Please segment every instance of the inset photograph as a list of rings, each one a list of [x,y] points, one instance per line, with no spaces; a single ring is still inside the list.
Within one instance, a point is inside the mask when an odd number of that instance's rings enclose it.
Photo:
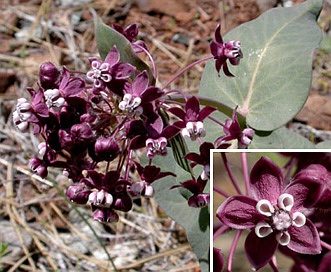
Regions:
[[[213,192],[211,196],[213,201],[213,271],[314,271],[325,272],[331,269],[331,153],[302,150],[277,150],[277,152],[247,152],[236,150],[224,152],[215,149],[212,154],[211,175],[213,182]]]

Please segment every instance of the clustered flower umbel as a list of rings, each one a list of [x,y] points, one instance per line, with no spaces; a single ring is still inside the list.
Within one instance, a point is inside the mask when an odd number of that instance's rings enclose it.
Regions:
[[[240,234],[242,230],[249,230],[245,243],[246,255],[255,271],[269,263],[274,271],[278,271],[274,256],[277,249],[292,258],[295,262],[292,271],[330,271],[331,255],[327,252],[331,250],[329,206],[331,202],[331,174],[323,165],[314,163],[302,168],[298,167],[297,173],[289,182],[284,178],[282,169],[267,157],[262,157],[254,166],[251,171],[249,181],[249,187],[252,192],[248,195],[237,195],[228,197],[216,211],[216,215],[226,228],[232,228],[238,230]],[[222,271],[223,259],[219,249],[214,248],[214,271]],[[331,161],[329,157],[327,167],[331,167]]]
[[[44,141],[39,145],[38,155],[30,160],[31,169],[43,178],[47,178],[49,167],[60,168],[72,182],[66,192],[69,199],[77,204],[87,204],[91,206],[96,220],[103,222],[111,222],[119,220],[116,211],[128,212],[132,207],[132,199],[139,196],[152,197],[155,193],[151,185],[155,180],[174,174],[167,172],[152,164],[154,156],[166,156],[169,146],[169,140],[175,137],[186,137],[200,144],[200,154],[190,153],[184,159],[192,161],[191,168],[199,164],[203,166],[202,176],[192,178],[177,185],[185,188],[192,193],[187,205],[194,207],[203,207],[209,204],[209,195],[204,192],[209,175],[209,150],[214,147],[214,143],[203,143],[202,138],[208,133],[204,127],[204,121],[216,109],[209,106],[202,108],[197,97],[187,97],[180,91],[185,100],[182,104],[172,98],[169,94],[179,92],[173,90],[167,91],[155,86],[156,79],[146,70],[140,71],[130,63],[121,62],[120,50],[114,45],[104,60],[94,57],[89,59],[91,67],[85,74],[79,71],[72,71],[65,67],[61,69],[48,61],[40,66],[38,88],[27,88],[31,98],[19,98],[13,116],[14,125],[21,131],[28,131],[31,127],[35,135],[39,134]],[[217,44],[211,42],[212,58],[221,59],[226,75],[230,75],[226,69],[226,60],[237,66],[242,55],[238,42],[229,44],[223,49],[220,33],[216,33]],[[227,148],[226,140],[237,140],[240,147],[248,147],[253,133],[245,137],[245,131],[240,128],[234,109],[233,120],[221,124],[227,137],[217,143]],[[133,24],[124,29],[116,24],[114,28],[130,42],[133,55],[137,52],[149,52],[143,41],[137,40],[138,30],[137,24]],[[145,147],[148,164],[143,167],[135,158],[135,151]],[[135,181],[131,174],[135,170],[141,179]]]

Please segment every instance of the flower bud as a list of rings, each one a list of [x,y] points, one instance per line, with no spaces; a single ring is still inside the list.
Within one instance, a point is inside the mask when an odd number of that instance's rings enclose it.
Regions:
[[[37,158],[31,158],[29,162],[29,165],[33,172],[37,174],[42,178],[46,178],[48,174],[47,166],[45,165],[43,161]]]
[[[91,191],[83,184],[81,183],[77,183],[79,184],[74,184],[68,187],[66,191],[66,194],[67,196],[70,200],[71,201],[78,204],[86,204],[87,202]]]
[[[98,139],[95,143],[94,149],[95,151],[95,158],[93,158],[97,161],[104,161],[102,160],[109,162],[115,159],[120,152],[120,148],[116,141],[112,138],[101,138],[103,139]]]
[[[45,142],[41,142],[38,146],[38,154],[43,157],[46,153],[47,149],[47,144]]]
[[[60,72],[56,66],[50,62],[46,62],[41,65],[39,72],[39,78],[41,86],[45,89],[49,89],[52,88],[57,87],[59,81],[60,73]]]
[[[123,194],[118,198],[116,199],[113,206],[114,208],[115,209],[126,212],[130,211],[132,207],[132,199],[127,195]]]

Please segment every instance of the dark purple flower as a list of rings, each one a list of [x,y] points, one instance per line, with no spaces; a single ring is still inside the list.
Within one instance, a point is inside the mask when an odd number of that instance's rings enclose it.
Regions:
[[[84,124],[76,124],[71,127],[70,131],[63,130],[59,130],[59,140],[61,144],[62,148],[66,149],[69,151],[73,149],[79,149],[76,151],[84,151],[88,144],[93,141],[94,137],[93,131],[92,130],[87,124],[83,123]]]
[[[154,136],[148,138],[145,143],[146,145],[146,151],[147,157],[151,159],[157,155],[166,156],[167,154],[167,148],[168,140],[175,136],[179,131],[175,126],[169,125],[168,125],[158,134],[157,130],[152,132],[154,133],[150,133]],[[163,128],[163,123],[162,126]],[[154,128],[156,127],[155,125]]]
[[[99,208],[94,211],[93,219],[101,223],[105,223],[118,222],[119,218],[118,214],[113,210],[108,208]]]
[[[48,174],[47,165],[44,161],[38,158],[31,158],[29,161],[29,165],[32,171],[37,174],[42,178],[46,178]]]
[[[124,111],[130,116],[140,116],[144,111],[144,105],[152,102],[161,97],[164,93],[162,90],[154,86],[149,86],[149,79],[148,74],[145,70],[136,76],[132,84],[127,84],[124,91],[124,95],[122,100],[119,104],[119,108]]]
[[[281,169],[268,158],[263,157],[256,163],[251,172],[250,179],[250,183],[253,197],[244,196],[242,195],[230,197],[218,208],[216,215],[225,225],[237,229],[252,229],[246,238],[245,249],[248,258],[255,269],[259,269],[269,262],[273,255],[279,245],[286,246],[291,250],[303,254],[319,254],[321,251],[321,245],[319,236],[315,225],[306,217],[305,212],[308,208],[312,207],[320,197],[323,185],[313,177],[299,175],[289,184],[284,188],[284,180]]]
[[[215,145],[218,149],[220,145],[221,145],[228,141],[235,140],[239,141],[238,142],[238,148],[245,148],[250,144],[255,133],[253,129],[250,128],[246,128],[242,130],[238,121],[237,115],[236,113],[237,107],[233,110],[232,119],[233,120],[226,120],[223,130],[226,135],[219,138],[215,141]]]
[[[203,193],[204,190],[207,183],[207,180],[203,180],[200,176],[197,180],[193,179],[183,182],[179,185],[172,186],[171,189],[177,188],[180,187],[184,188],[188,190],[193,194],[188,200],[188,206],[196,208],[200,208],[204,207],[208,205],[210,201],[210,195],[206,193]]]
[[[210,175],[210,150],[215,148],[213,144],[208,142],[204,142],[199,148],[200,154],[195,153],[191,153],[187,154],[184,158],[193,162],[189,165],[193,168],[197,165],[201,165],[203,166],[203,170],[200,176],[204,180],[209,179]]]
[[[86,204],[89,198],[91,191],[85,184],[81,183],[78,183],[71,185],[67,188],[66,193],[67,197],[73,202],[79,204]]]
[[[131,24],[124,29],[121,25],[115,24],[113,24],[113,28],[118,32],[122,34],[124,37],[128,39],[131,44],[133,49],[136,52],[134,53],[139,53],[143,51],[142,48],[146,50],[147,50],[147,46],[146,45],[143,41],[139,40],[136,39],[139,33],[138,26],[136,23],[132,23],[134,24]]]
[[[24,132],[25,131],[27,130],[29,122],[28,121],[32,115],[33,113],[33,111],[31,105],[26,98],[19,98],[17,101],[16,109],[13,113],[13,121],[15,125],[19,130]]]
[[[88,203],[91,204],[92,208],[111,208],[127,212],[132,208],[132,201],[127,192],[127,187],[131,185],[130,182],[120,178],[120,175],[118,171],[109,171],[104,175],[93,170],[87,170],[87,177],[80,182],[82,182],[91,189],[91,192],[88,199]]]
[[[120,59],[120,54],[115,45],[107,55],[104,61],[96,58],[90,58],[89,60],[91,64],[92,69],[87,72],[87,77],[92,81],[94,86],[96,90],[103,90],[107,86],[113,81],[120,80],[124,80],[130,77],[134,73],[135,69],[133,66],[127,63],[119,63]]]
[[[206,134],[203,124],[203,120],[209,116],[212,112],[216,110],[216,108],[209,106],[204,107],[200,112],[200,104],[198,98],[193,96],[187,100],[185,106],[185,111],[178,107],[174,107],[169,109],[169,111],[181,119],[183,121],[178,121],[173,124],[182,129],[181,132],[184,137],[188,137],[192,139],[190,140],[195,140],[199,137],[204,137]]]
[[[210,44],[210,48],[211,52],[215,59],[215,66],[218,73],[223,67],[223,71],[226,76],[233,77],[234,75],[229,71],[228,66],[226,61],[229,60],[232,65],[238,65],[240,61],[241,58],[243,58],[243,54],[241,50],[240,43],[239,41],[230,41],[226,43],[223,42],[223,39],[221,35],[221,26],[222,25],[218,24],[215,31],[215,38],[216,42],[212,41]]]

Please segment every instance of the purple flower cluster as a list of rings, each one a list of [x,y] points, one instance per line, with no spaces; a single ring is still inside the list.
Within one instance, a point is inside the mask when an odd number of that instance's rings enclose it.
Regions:
[[[49,62],[42,64],[40,68],[38,85],[36,89],[28,88],[31,99],[19,98],[13,116],[14,123],[20,131],[28,131],[32,126],[34,134],[38,134],[43,141],[39,145],[38,155],[30,160],[31,169],[43,178],[47,177],[49,167],[60,168],[72,182],[66,193],[70,200],[79,204],[87,204],[91,206],[96,220],[103,222],[118,221],[117,211],[129,211],[132,207],[132,199],[139,196],[152,197],[155,191],[151,185],[155,180],[174,174],[167,172],[152,164],[154,156],[167,156],[169,145],[169,140],[176,136],[186,137],[200,144],[200,154],[190,153],[183,158],[192,162],[190,166],[203,165],[203,171],[199,177],[195,177],[178,185],[193,193],[187,204],[192,207],[203,207],[209,204],[209,194],[203,193],[209,176],[209,150],[215,147],[213,143],[203,142],[201,138],[207,134],[203,122],[216,109],[210,106],[201,107],[199,99],[195,96],[187,97],[180,91],[162,89],[150,83],[157,79],[152,80],[146,70],[140,71],[130,63],[121,62],[121,53],[117,47],[113,46],[104,60],[93,58],[89,59],[91,68],[88,72],[72,71],[64,67],[62,69]],[[234,109],[233,118],[225,123],[214,122],[221,125],[226,135],[216,140],[217,146],[227,147],[228,140],[238,140],[240,147],[248,147],[254,132],[250,129],[242,130],[239,124]],[[212,55],[209,59],[216,57],[222,59],[223,70],[229,75],[225,61],[229,59],[231,63],[237,65],[240,61],[235,61],[239,56],[233,51],[240,50],[239,44],[227,45],[222,49],[220,34],[216,35],[217,44],[211,43]],[[143,42],[136,39],[138,32],[137,23],[125,28],[115,25],[114,28],[130,42],[133,52],[148,52],[147,47]],[[136,158],[136,151],[144,147],[149,163],[143,167]],[[169,94],[178,92],[182,94],[185,102],[179,102]],[[135,170],[141,179],[135,180],[129,174]]]
[[[328,216],[331,199],[330,185],[331,181],[331,173],[326,169],[331,167],[330,161],[324,166],[315,162],[301,168],[299,164],[295,175],[290,179],[286,178],[284,174],[285,169],[281,169],[267,157],[262,157],[253,167],[246,185],[247,195],[240,194],[233,196],[228,196],[216,211],[216,215],[222,224],[216,237],[229,228],[236,229],[239,237],[244,229],[249,231],[245,241],[245,249],[247,258],[256,271],[269,263],[274,271],[278,271],[274,256],[276,249],[294,259],[294,265],[291,271],[329,271],[331,260],[329,252],[331,248],[330,241],[330,221]],[[223,259],[218,249],[214,249],[215,266],[213,271],[222,271]],[[293,164],[288,164],[287,173],[291,172]],[[233,252],[229,255],[229,264],[232,264]],[[231,270],[231,266],[227,270]]]

